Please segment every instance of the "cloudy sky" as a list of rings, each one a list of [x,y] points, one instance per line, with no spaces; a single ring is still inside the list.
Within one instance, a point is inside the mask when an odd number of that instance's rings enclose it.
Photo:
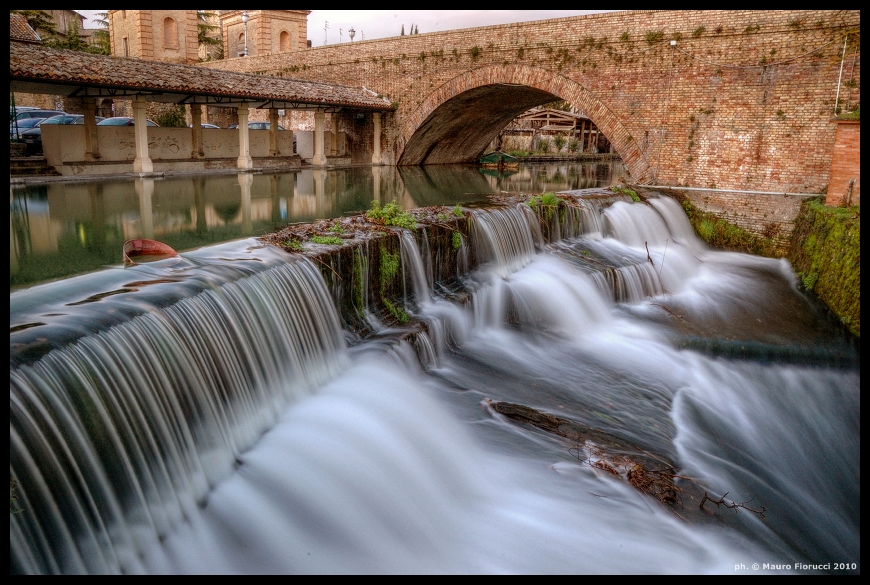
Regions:
[[[351,41],[347,31],[352,27],[356,32],[354,41],[367,40],[400,35],[403,24],[407,35],[413,24],[421,34],[446,30],[555,18],[608,11],[604,10],[409,10],[402,11],[384,10],[355,11],[349,10],[313,10],[308,16],[308,37],[314,46]],[[78,10],[86,17],[85,28],[96,28],[90,19],[103,10]]]

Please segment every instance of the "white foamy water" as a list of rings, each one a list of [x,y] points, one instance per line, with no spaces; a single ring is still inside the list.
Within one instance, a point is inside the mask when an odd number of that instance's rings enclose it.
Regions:
[[[87,336],[32,363],[11,368],[11,466],[22,511],[11,515],[12,572],[58,573],[245,574],[723,574],[764,572],[763,563],[807,573],[794,563],[860,562],[860,374],[847,345],[841,345],[794,287],[794,275],[784,262],[709,250],[692,237],[674,202],[611,205],[602,231],[560,225],[561,241],[550,246],[531,233],[526,212],[510,210],[475,211],[475,249],[484,265],[463,277],[471,301],[460,306],[434,294],[419,247],[407,238],[402,241],[403,270],[409,272],[417,317],[428,324],[415,347],[373,321],[379,336],[350,348],[343,342],[336,311],[316,270],[307,262],[261,269]],[[516,403],[591,427],[626,449],[641,450],[687,478],[685,498],[673,509],[577,459],[577,444],[498,415],[486,406],[488,400]],[[698,510],[690,489],[749,506]],[[828,340],[819,354],[806,339]]]

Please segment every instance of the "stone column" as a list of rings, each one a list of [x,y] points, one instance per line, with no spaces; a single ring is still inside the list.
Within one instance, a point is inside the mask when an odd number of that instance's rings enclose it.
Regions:
[[[191,158],[204,158],[204,149],[202,135],[202,106],[198,104],[190,104],[190,108],[192,121],[192,141]]]
[[[238,108],[238,114],[239,122],[238,126],[239,134],[239,156],[237,160],[237,168],[242,169],[249,169],[253,167],[252,160],[250,153],[250,147],[248,121],[248,112],[249,108],[247,103],[242,103]]]
[[[374,127],[373,138],[373,144],[372,165],[381,165],[381,113],[375,112],[373,115],[373,123]]]
[[[85,160],[90,161],[101,159],[98,140],[95,117],[95,98],[82,98],[82,109],[84,117],[85,137]]]
[[[270,123],[269,138],[269,142],[270,146],[269,155],[273,157],[279,156],[278,138],[278,110],[273,108],[269,110],[269,119]]]
[[[317,109],[314,116],[315,120],[314,141],[314,155],[312,161],[312,166],[326,166],[326,157],[324,153],[324,129],[325,115],[323,109]]]
[[[149,156],[148,151],[147,124],[146,125],[147,113],[147,102],[144,96],[135,95],[132,100],[134,127],[135,158],[133,165],[134,172],[139,173],[149,173],[153,172],[153,164]]]
[[[331,114],[331,119],[330,147],[330,156],[338,156],[337,144],[337,140],[338,130],[337,124],[338,120],[335,114]]]

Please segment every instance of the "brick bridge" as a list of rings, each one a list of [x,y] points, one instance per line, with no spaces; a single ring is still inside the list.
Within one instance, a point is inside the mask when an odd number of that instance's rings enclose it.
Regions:
[[[474,162],[486,146],[511,119],[531,107],[558,99],[566,100],[588,115],[610,140],[636,183],[820,193],[829,182],[836,125],[831,122],[838,97],[843,109],[860,102],[860,12],[856,10],[776,11],[698,11],[637,11],[609,13],[345,43],[294,52],[232,59],[203,64],[209,67],[366,87],[394,102],[396,111],[386,116],[382,141],[382,163],[406,165]],[[345,131],[354,163],[372,161],[372,116],[334,113],[339,130]]]

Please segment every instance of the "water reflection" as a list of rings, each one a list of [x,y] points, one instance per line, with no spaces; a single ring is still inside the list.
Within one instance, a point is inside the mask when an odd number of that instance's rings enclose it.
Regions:
[[[308,169],[288,173],[258,174],[249,173],[157,179],[98,180],[91,182],[69,182],[12,186],[10,200],[10,290],[95,270],[122,262],[122,242],[135,238],[158,239],[181,252],[216,243],[268,233],[290,223],[334,217],[367,209],[374,198],[385,204],[394,199],[405,208],[472,202],[486,194],[504,190],[533,193],[613,185],[625,172],[623,164],[617,161],[523,165],[518,172],[497,172],[466,166],[444,165],[408,168],[364,167],[332,170]]]

